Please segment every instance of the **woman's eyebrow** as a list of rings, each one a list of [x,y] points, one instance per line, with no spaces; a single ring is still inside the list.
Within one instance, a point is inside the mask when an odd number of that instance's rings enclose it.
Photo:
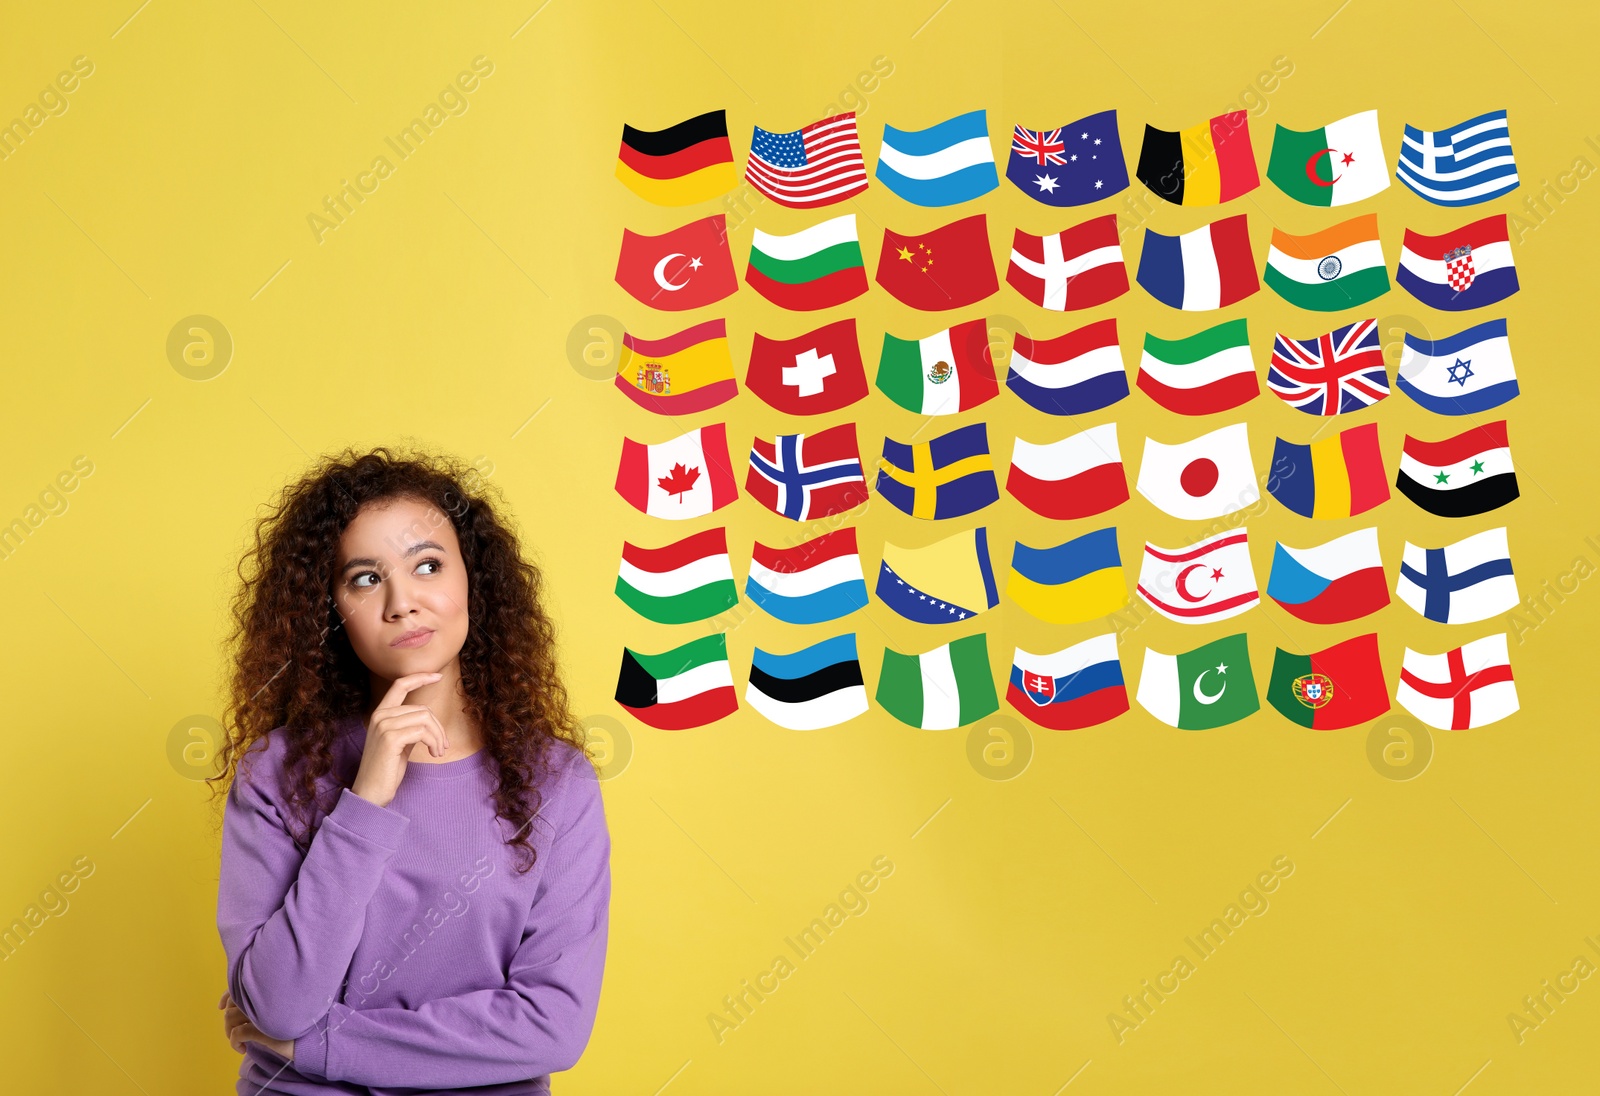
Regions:
[[[421,541],[411,546],[402,553],[401,559],[407,558],[421,551],[429,549],[444,552],[443,546],[433,541]],[[357,566],[375,567],[379,565],[379,560],[367,557],[362,557],[349,560],[341,568],[339,573],[342,574]]]

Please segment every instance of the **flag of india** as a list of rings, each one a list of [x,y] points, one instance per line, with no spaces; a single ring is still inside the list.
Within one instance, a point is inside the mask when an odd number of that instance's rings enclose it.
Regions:
[[[1369,110],[1340,119],[1320,129],[1300,133],[1277,125],[1267,173],[1269,179],[1290,197],[1304,204],[1323,207],[1348,205],[1374,195],[1391,185],[1380,137],[1376,110]]]
[[[877,703],[902,723],[928,730],[952,729],[972,723],[996,711],[998,707],[984,632],[952,641],[922,655],[908,655],[886,648],[876,694]]]
[[[1308,236],[1293,236],[1274,228],[1263,281],[1281,297],[1296,307],[1318,311],[1335,311],[1361,305],[1389,291],[1390,285],[1379,238],[1376,214],[1366,214]]]

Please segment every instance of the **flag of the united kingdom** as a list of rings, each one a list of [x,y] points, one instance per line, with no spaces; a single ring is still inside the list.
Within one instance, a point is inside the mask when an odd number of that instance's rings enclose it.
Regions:
[[[1287,404],[1309,415],[1330,416],[1358,411],[1386,397],[1390,390],[1384,355],[1380,343],[1376,320],[1366,319],[1341,327],[1312,340],[1297,340],[1277,333],[1269,369],[1268,387]]]

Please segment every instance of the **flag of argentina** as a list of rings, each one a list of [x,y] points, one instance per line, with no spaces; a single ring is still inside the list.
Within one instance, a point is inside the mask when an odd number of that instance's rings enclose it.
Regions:
[[[1446,206],[1466,206],[1486,201],[1514,190],[1519,184],[1505,109],[1478,116],[1451,127],[1428,132],[1409,125],[1405,126],[1396,175],[1404,184],[1427,201]]]
[[[1426,549],[1405,543],[1396,595],[1429,620],[1447,624],[1474,623],[1513,609],[1520,601],[1509,555],[1506,527],[1484,531],[1442,548]]]
[[[1407,333],[1398,368],[1397,387],[1422,407],[1442,415],[1467,415],[1497,407],[1520,394],[1509,346],[1506,319],[1488,321],[1441,340],[1429,341]]]
[[[888,189],[909,202],[926,207],[949,206],[970,200],[998,188],[998,175],[987,128],[986,110],[980,109],[953,118],[925,130],[904,132],[886,124],[875,175]]]

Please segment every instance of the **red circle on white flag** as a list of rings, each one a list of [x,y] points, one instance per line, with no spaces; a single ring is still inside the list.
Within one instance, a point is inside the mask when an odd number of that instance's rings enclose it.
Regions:
[[[1192,497],[1201,497],[1210,493],[1218,483],[1219,471],[1215,462],[1208,458],[1199,458],[1186,465],[1180,473],[1179,482],[1183,490]]]

